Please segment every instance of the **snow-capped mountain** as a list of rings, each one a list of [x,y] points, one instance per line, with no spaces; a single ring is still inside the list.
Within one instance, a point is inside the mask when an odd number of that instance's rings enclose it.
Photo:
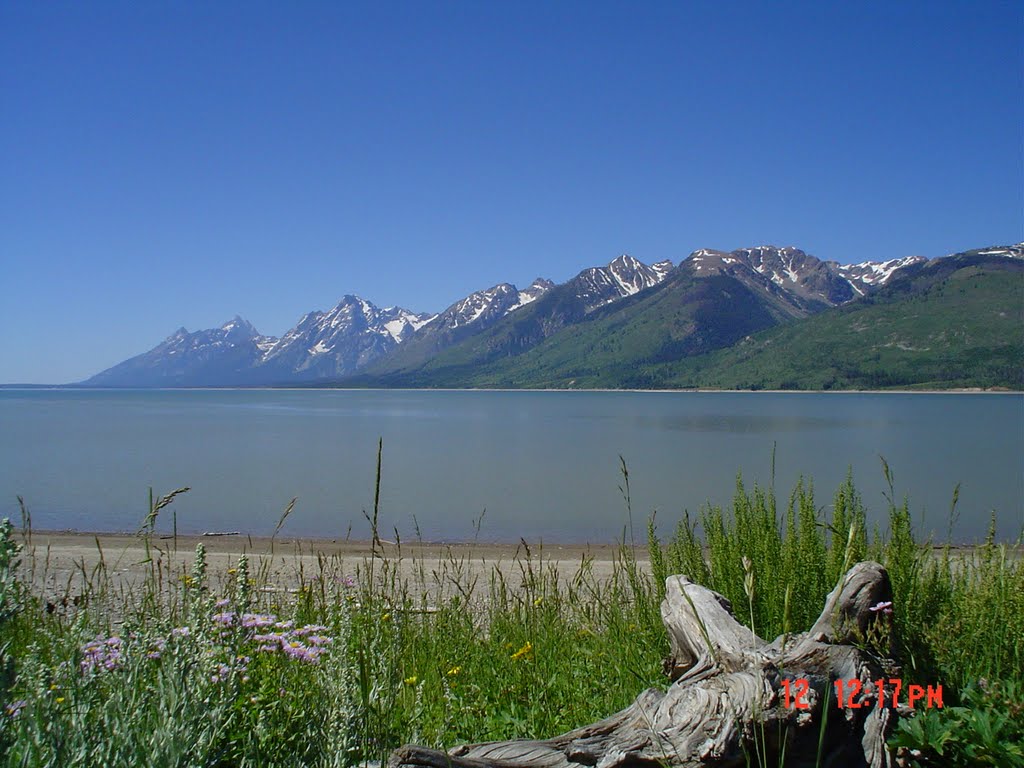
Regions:
[[[1002,247],[994,247],[969,251],[970,254],[978,256],[1002,256],[1010,258],[1024,259],[1024,242],[1013,245]]]
[[[836,270],[849,282],[857,295],[865,295],[868,287],[876,287],[886,284],[892,277],[895,272],[906,267],[927,262],[927,258],[920,256],[910,256],[879,262],[868,261],[846,265],[836,265]]]
[[[261,334],[247,321],[237,316],[219,328],[190,332],[181,328],[148,352],[129,359],[94,376],[84,383],[94,386],[176,386],[233,385],[247,383],[251,371],[278,340]]]
[[[554,283],[544,278],[537,278],[530,286],[522,290],[509,283],[502,283],[471,294],[455,302],[425,324],[403,344],[375,364],[372,370],[392,370],[421,364],[439,352],[472,336],[482,333],[506,316],[537,300],[554,287]]]
[[[555,286],[553,282],[544,278],[538,277],[530,286],[523,290],[519,291],[519,302],[515,309],[528,304],[544,295],[544,294]]]
[[[582,301],[587,312],[660,283],[672,268],[671,261],[665,261],[649,266],[624,253],[603,267],[593,267],[582,271],[567,284],[575,296]]]
[[[110,368],[82,383],[93,386],[219,386],[270,385],[341,379],[357,372],[372,375],[417,371],[448,358],[464,367],[522,353],[565,329],[639,302],[661,301],[665,295],[679,293],[682,308],[673,317],[684,317],[690,304],[698,305],[707,349],[766,325],[804,316],[869,295],[894,282],[904,283],[922,270],[945,260],[914,257],[844,265],[822,260],[799,249],[766,245],[727,252],[709,249],[696,250],[676,268],[667,260],[649,266],[626,254],[604,266],[588,268],[560,286],[540,277],[524,290],[506,282],[472,293],[436,315],[415,313],[399,307],[380,308],[359,296],[346,295],[331,310],[310,312],[280,338],[262,335],[247,321],[237,316],[219,328],[190,332],[182,328],[149,351]],[[1024,243],[963,252],[947,259],[1024,258]],[[617,303],[646,290],[636,301]]]
[[[201,386],[260,385],[307,381],[348,375],[390,351],[434,316],[414,313],[399,307],[381,309],[357,296],[345,296],[332,310],[306,313],[295,327],[279,338],[261,335],[249,322],[237,316],[220,328],[191,332],[182,328],[153,349],[98,374],[83,383],[95,386]]]
[[[318,311],[305,314],[297,324],[268,349],[259,363],[260,378],[286,380],[296,376],[307,379],[337,377],[350,374],[390,351],[433,317],[396,307],[383,309],[357,296],[345,295],[335,307],[325,312]]]
[[[705,277],[714,274],[728,274],[735,277],[765,281],[777,290],[781,289],[779,296],[801,311],[816,311],[824,307],[842,304],[872,292],[887,283],[904,268],[925,262],[925,257],[913,256],[881,262],[866,261],[857,264],[843,265],[833,261],[824,261],[797,248],[766,245],[726,252],[709,249],[701,249],[691,254],[683,263],[693,270],[695,275]]]
[[[433,319],[424,330],[425,335],[445,329],[454,329],[474,324],[487,325],[537,298],[554,285],[549,281],[539,278],[528,289],[521,291],[511,284],[502,283],[487,289],[475,292],[451,305]]]

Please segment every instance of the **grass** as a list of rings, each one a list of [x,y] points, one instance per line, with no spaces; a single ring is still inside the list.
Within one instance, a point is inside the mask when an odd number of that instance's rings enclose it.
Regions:
[[[991,538],[969,554],[915,540],[907,503],[890,502],[888,532],[867,531],[865,509],[850,479],[836,491],[828,508],[819,507],[810,482],[800,482],[779,510],[773,489],[737,487],[730,508],[711,507],[683,522],[664,544],[650,523],[649,568],[638,562],[635,548],[623,541],[610,577],[599,580],[586,558],[570,573],[560,573],[542,551],[521,545],[510,568],[480,569],[466,556],[431,562],[381,553],[364,563],[320,556],[315,572],[297,572],[293,592],[271,591],[269,556],[250,552],[226,573],[211,573],[201,547],[189,567],[170,572],[161,556],[152,559],[143,582],[119,587],[105,559],[80,574],[81,587],[54,601],[32,593],[22,575],[41,568],[32,545],[20,553],[9,522],[0,531],[0,755],[8,765],[344,766],[385,759],[391,750],[407,741],[445,748],[461,742],[555,735],[618,711],[646,687],[667,685],[661,663],[669,648],[658,612],[665,574],[685,573],[731,599],[739,618],[765,637],[809,628],[840,575],[857,559],[877,559],[887,566],[894,584],[895,626],[907,681],[947,686],[946,702],[979,708],[978,682],[1002,692],[992,700],[1010,714],[993,738],[997,749],[1004,733],[1024,733],[1019,695],[1024,689],[1024,570],[1020,557]],[[954,739],[953,730],[922,718],[922,733],[905,739]],[[141,534],[149,547],[155,517],[170,502],[153,500]],[[772,761],[760,745],[750,744],[760,765]]]

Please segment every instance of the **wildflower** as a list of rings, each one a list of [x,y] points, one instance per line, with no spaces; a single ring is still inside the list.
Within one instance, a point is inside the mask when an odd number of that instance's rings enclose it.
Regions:
[[[383,622],[388,622],[391,618],[391,614],[389,613],[385,613],[381,618],[382,623]]]
[[[297,641],[292,641],[285,644],[282,650],[291,658],[302,661],[315,664],[318,663],[319,656],[323,653],[323,648],[308,647]]]
[[[228,611],[215,614],[210,618],[213,622],[227,625],[234,623],[235,614],[232,612]]]
[[[405,685],[410,686],[415,686],[418,681],[418,677],[414,675],[409,677],[404,680]]]
[[[64,697],[57,697],[56,700],[55,700],[57,704],[61,704],[64,703],[65,699]]]
[[[340,584],[346,588],[351,589],[356,587],[356,581],[351,575],[347,575],[342,578],[338,580]]]
[[[320,646],[329,644],[333,642],[332,638],[320,635],[311,635],[306,638],[306,640],[309,644],[315,646]]]
[[[266,633],[264,634],[257,634],[253,635],[253,640],[258,643],[268,644],[269,643],[279,643],[285,641],[285,635],[278,633]]]
[[[294,630],[293,634],[300,637],[312,633],[321,633],[327,631],[328,627],[321,625],[313,624],[311,625],[306,625],[300,628]]]
[[[869,610],[876,613],[880,612],[887,615],[893,613],[892,609],[893,603],[890,601],[882,601],[873,606],[869,607]]]
[[[461,666],[455,666],[448,670],[447,675],[450,676],[457,676],[461,671]]]
[[[211,682],[220,683],[228,679],[231,673],[231,668],[224,664],[218,664],[213,674],[210,676]]]
[[[182,627],[174,628],[171,632],[171,637],[174,638],[185,637],[189,637],[191,634],[190,628],[187,625]]]
[[[224,598],[216,601],[215,606],[217,608],[224,608],[228,606],[230,602],[229,599]]]
[[[510,657],[513,660],[518,660],[527,657],[532,653],[533,647],[531,642],[527,641],[523,646]]]
[[[291,630],[294,626],[294,621],[290,620],[280,621],[274,624],[274,628],[282,630]]]
[[[542,604],[543,600],[543,597],[539,597],[534,600],[533,605],[534,603],[534,607],[538,607]]]
[[[242,626],[246,628],[266,628],[272,626],[276,620],[275,616],[268,614],[243,614],[241,621]]]
[[[5,706],[5,712],[10,718],[17,718],[21,710],[25,708],[28,704],[27,700],[21,699],[23,700],[17,700],[10,703]]]
[[[80,669],[84,672],[90,672],[101,667],[109,671],[119,668],[122,660],[121,648],[121,639],[115,636],[104,640],[100,638],[85,644],[81,650],[84,657],[80,664]]]
[[[306,648],[301,656],[300,659],[309,663],[317,664],[320,656],[322,655],[325,649],[316,647]]]

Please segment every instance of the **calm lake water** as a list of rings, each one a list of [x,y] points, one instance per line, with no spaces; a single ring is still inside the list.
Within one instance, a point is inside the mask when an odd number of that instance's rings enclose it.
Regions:
[[[404,538],[451,541],[473,539],[478,520],[481,540],[495,541],[610,542],[621,536],[628,519],[622,494],[619,455],[627,461],[636,534],[643,537],[645,518],[655,509],[660,530],[668,532],[685,511],[730,502],[738,471],[749,486],[770,484],[773,446],[780,509],[800,476],[813,479],[818,506],[826,506],[850,468],[872,518],[884,520],[886,487],[879,457],[885,456],[894,474],[897,500],[907,495],[921,530],[946,533],[954,485],[961,484],[954,539],[967,542],[984,536],[992,509],[998,512],[1000,537],[1017,537],[1024,520],[1024,396],[1007,395],[389,391],[0,391],[0,515],[20,519],[16,496],[24,496],[36,528],[118,531],[137,529],[147,510],[147,488],[163,493],[188,484],[192,489],[161,514],[160,528],[169,530],[173,508],[180,533],[227,530],[269,535],[291,497],[299,499],[282,535],[367,538],[370,530],[362,511],[373,509],[377,438],[384,438],[380,522],[385,539],[396,527]]]

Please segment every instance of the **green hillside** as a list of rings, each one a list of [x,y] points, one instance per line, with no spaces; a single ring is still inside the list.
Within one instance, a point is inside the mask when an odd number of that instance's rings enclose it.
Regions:
[[[905,275],[874,295],[803,319],[793,319],[792,310],[768,294],[729,276],[698,277],[682,269],[660,285],[578,319],[559,309],[557,294],[506,319],[483,334],[447,350],[416,368],[346,381],[347,385],[422,387],[844,389],[998,387],[1024,389],[1024,260],[967,253],[907,268]],[[562,323],[556,332],[543,333],[548,323]]]
[[[1024,390],[1024,265],[1019,260],[958,258],[947,264],[933,264],[876,296],[753,336],[726,350],[665,365],[643,366],[653,386],[794,389],[843,389],[1001,387]]]
[[[732,277],[695,278],[690,271],[680,270],[660,285],[617,302],[583,317],[567,298],[557,295],[542,299],[467,342],[440,353],[420,367],[364,380],[364,384],[392,386],[484,387],[564,387],[583,380],[594,386],[637,386],[630,376],[637,362],[662,363],[729,345],[750,334],[791,318],[792,309],[765,293],[756,291]],[[552,324],[559,329],[552,334],[546,333]]]

